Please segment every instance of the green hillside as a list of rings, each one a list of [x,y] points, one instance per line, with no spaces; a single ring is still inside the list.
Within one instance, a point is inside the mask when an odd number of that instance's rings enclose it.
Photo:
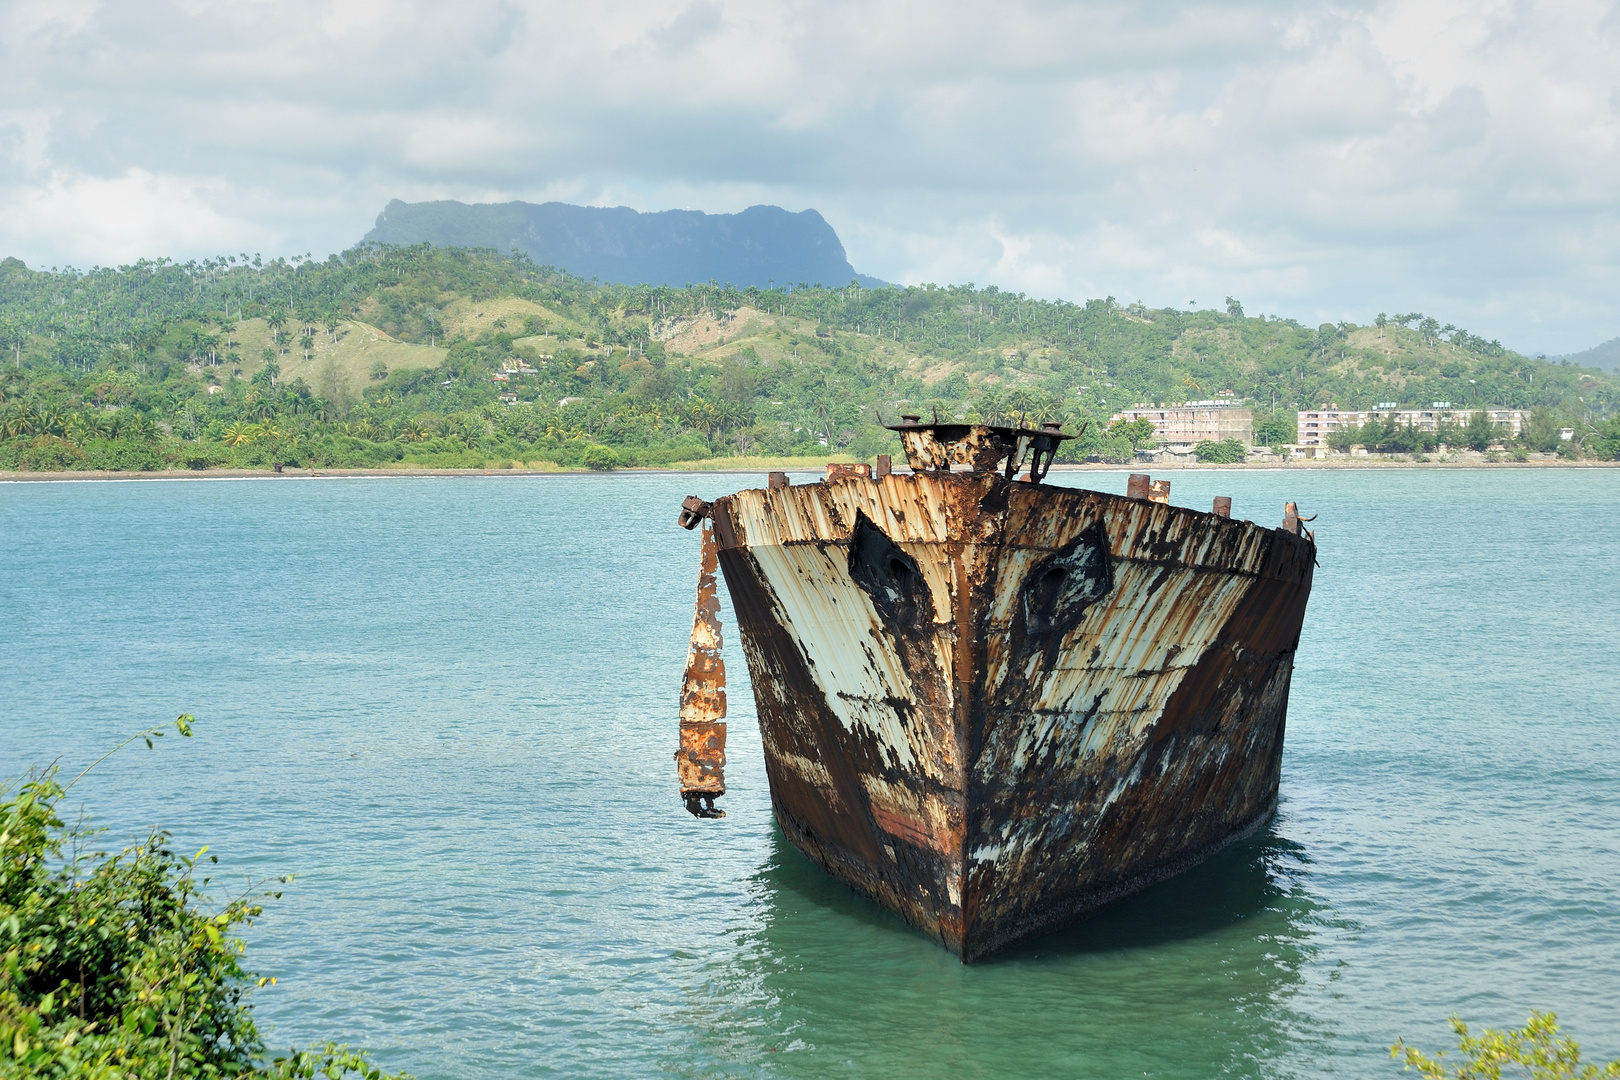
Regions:
[[[716,458],[898,454],[897,443],[878,423],[904,411],[988,419],[1057,419],[1086,436],[1066,445],[1071,458],[1128,459],[1130,441],[1106,428],[1109,414],[1132,403],[1213,398],[1226,391],[1255,402],[1258,431],[1275,442],[1292,438],[1294,409],[1327,403],[1363,408],[1387,401],[1535,408],[1529,441],[1556,449],[1560,425],[1580,433],[1564,452],[1613,457],[1620,448],[1620,378],[1591,368],[1534,360],[1420,313],[1312,328],[1284,318],[1245,315],[1235,300],[1219,311],[1186,312],[1097,299],[1080,304],[1034,300],[988,287],[737,289],[716,285],[676,288],[591,284],[512,255],[422,247],[362,247],[322,262],[226,258],[182,265],[158,259],[116,269],[31,271],[12,258],[0,263],[0,468],[99,468],[416,465],[469,466],[505,461],[573,466],[658,465]]]
[[[1572,363],[1620,373],[1620,337],[1616,337],[1590,349],[1564,357]]]

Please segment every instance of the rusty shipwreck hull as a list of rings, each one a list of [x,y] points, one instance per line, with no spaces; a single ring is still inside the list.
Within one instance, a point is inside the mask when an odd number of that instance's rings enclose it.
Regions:
[[[702,507],[733,604],[754,689],[775,816],[786,835],[817,863],[970,960],[1180,871],[1263,824],[1275,808],[1291,669],[1312,578],[1315,544],[1294,519],[1280,530],[1152,501],[1014,480],[993,469],[954,472],[945,464],[906,475],[849,475],[818,484],[743,491]]]

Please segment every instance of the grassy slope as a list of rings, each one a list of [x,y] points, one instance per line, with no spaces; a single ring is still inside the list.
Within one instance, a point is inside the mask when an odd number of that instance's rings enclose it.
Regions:
[[[446,348],[398,342],[377,328],[366,323],[350,320],[338,325],[335,340],[321,327],[316,334],[312,355],[306,360],[295,336],[281,346],[289,351],[277,358],[281,379],[287,381],[302,378],[308,385],[324,392],[335,388],[334,382],[346,387],[350,396],[357,396],[370,379],[373,365],[380,360],[390,370],[411,370],[436,367],[446,355]],[[242,368],[244,375],[250,376],[263,368],[262,349],[272,346],[270,329],[264,319],[250,319],[238,323],[235,338],[243,359]]]
[[[683,322],[663,341],[670,354],[721,366],[729,359],[792,367],[821,362],[811,345],[819,332],[859,364],[881,375],[917,377],[929,391],[961,372],[971,390],[1049,387],[1055,376],[1072,375],[1076,389],[1098,390],[1103,402],[1121,408],[1127,403],[1123,397],[1107,402],[1109,388],[1126,389],[1111,381],[1101,364],[1090,366],[1038,337],[1023,339],[1013,345],[978,348],[969,357],[947,355],[867,334],[821,328],[811,319],[763,312],[747,307]],[[1417,382],[1419,374],[1439,371],[1449,363],[1466,363],[1470,354],[1444,340],[1425,338],[1414,330],[1393,325],[1384,328],[1368,327],[1350,331],[1341,349],[1313,364],[1324,371],[1386,385],[1396,393]],[[1261,374],[1270,350],[1230,326],[1188,328],[1172,343],[1170,357],[1194,367],[1204,358],[1213,358],[1254,380]],[[1205,398],[1232,388],[1223,382],[1187,382],[1184,376],[1168,400]],[[983,370],[984,364],[998,362],[995,370]]]
[[[820,360],[812,345],[819,329],[812,319],[766,313],[746,306],[733,312],[714,314],[687,322],[662,342],[670,354],[719,365],[727,360],[747,357],[748,361],[789,368]],[[831,338],[866,366],[882,371],[907,370],[933,382],[958,366],[947,360],[916,355],[896,342],[844,331],[831,331]]]

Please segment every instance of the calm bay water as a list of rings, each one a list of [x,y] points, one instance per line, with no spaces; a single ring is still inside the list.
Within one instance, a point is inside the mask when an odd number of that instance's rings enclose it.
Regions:
[[[1552,1008],[1593,1057],[1620,1055],[1620,470],[1564,471],[1206,472],[1173,475],[1172,502],[1199,507],[1229,493],[1236,515],[1274,524],[1287,497],[1316,514],[1321,559],[1294,678],[1279,818],[1268,831],[1189,874],[985,964],[968,967],[823,876],[774,831],[746,674],[726,607],[732,709],[726,821],[696,822],[679,807],[671,757],[698,542],[672,523],[682,495],[719,496],[757,477],[646,476],[18,483],[0,489],[0,776],[57,758],[75,770],[137,728],[194,710],[199,735],[124,751],[74,789],[115,843],[157,825],[220,856],[219,893],[286,872],[298,877],[250,934],[249,966],[281,980],[256,996],[275,1045],[349,1039],[425,1079],[563,1076],[1396,1077],[1386,1046],[1399,1034],[1432,1050],[1451,1043],[1445,1016],[1517,1026],[1532,1008]],[[1060,482],[1123,492],[1125,473],[1054,476]]]

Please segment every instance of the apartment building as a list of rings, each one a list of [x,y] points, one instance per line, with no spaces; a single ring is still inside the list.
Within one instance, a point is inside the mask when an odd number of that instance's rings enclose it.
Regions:
[[[1445,422],[1461,427],[1468,424],[1478,410],[1452,408],[1449,403],[1435,402],[1430,408],[1402,410],[1389,403],[1370,410],[1341,410],[1331,406],[1297,412],[1297,441],[1300,446],[1326,446],[1329,433],[1341,428],[1359,426],[1373,420],[1434,431]],[[1518,437],[1528,414],[1526,410],[1507,409],[1485,409],[1493,423],[1504,430],[1504,438]]]
[[[1187,450],[1204,441],[1218,442],[1233,438],[1248,446],[1254,443],[1253,414],[1250,408],[1238,408],[1223,402],[1209,401],[1162,407],[1137,406],[1117,412],[1111,419],[1116,422],[1146,420],[1153,424],[1157,435],[1166,448]]]
[[[1358,427],[1366,421],[1367,413],[1362,411],[1340,410],[1336,407],[1322,406],[1317,409],[1297,412],[1297,443],[1302,446],[1326,446],[1328,435],[1342,427]]]

